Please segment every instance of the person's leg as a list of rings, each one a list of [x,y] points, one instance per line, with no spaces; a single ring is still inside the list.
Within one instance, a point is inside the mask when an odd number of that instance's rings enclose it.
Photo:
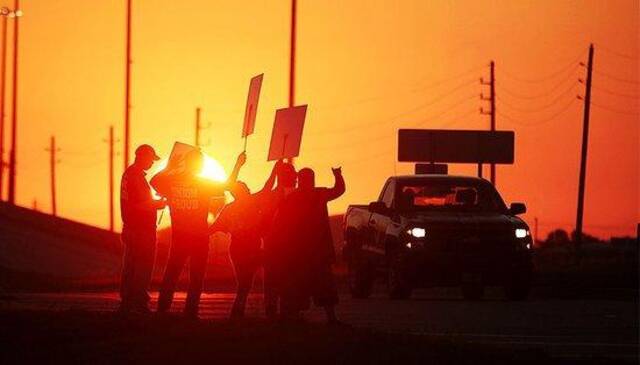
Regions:
[[[209,247],[208,242],[208,237],[201,237],[196,239],[196,241],[191,243],[193,245],[190,254],[190,269],[189,284],[184,312],[188,317],[197,317],[199,305],[208,258]]]
[[[155,258],[156,244],[156,235],[155,228],[136,233],[137,239],[137,243],[135,253],[136,268],[133,275],[132,282],[132,293],[135,301],[134,305],[137,310],[148,311],[148,303],[150,299],[148,289],[152,276]]]
[[[187,252],[185,248],[185,243],[179,241],[174,238],[171,244],[168,260],[160,290],[158,302],[158,313],[165,313],[170,309],[173,298],[176,285],[187,258]]]
[[[327,324],[337,324],[341,323],[336,316],[335,307],[339,301],[336,287],[330,265],[320,267],[310,281],[313,287],[312,290],[314,302],[317,306],[323,307],[326,317]]]
[[[252,286],[255,273],[257,269],[257,266],[247,262],[242,263],[234,259],[234,267],[237,283],[237,287],[236,296],[231,310],[230,317],[233,318],[240,318],[244,317],[246,302]]]
[[[268,319],[273,321],[277,320],[279,314],[280,298],[277,288],[277,274],[276,270],[278,261],[274,254],[273,241],[269,240],[264,240],[264,251],[262,252],[263,266],[263,290],[265,310],[265,314]]]
[[[131,235],[128,229],[125,228],[122,233],[121,238],[124,250],[121,276],[120,295],[121,300],[119,310],[125,312],[131,309],[131,284],[134,271],[134,263],[133,250],[132,246],[133,244]]]
[[[278,315],[278,297],[274,285],[274,274],[270,264],[265,263],[263,267],[263,291],[265,310],[265,314],[268,319],[272,320],[276,320]]]

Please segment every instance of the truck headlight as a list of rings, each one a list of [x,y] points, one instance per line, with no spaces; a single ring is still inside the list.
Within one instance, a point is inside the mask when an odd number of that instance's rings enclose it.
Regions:
[[[516,229],[515,230],[515,237],[521,239],[525,238],[530,235],[529,230],[522,228],[518,228]]]
[[[426,235],[426,230],[423,228],[416,227],[411,229],[410,229],[406,232],[410,235],[415,238],[424,238]]]

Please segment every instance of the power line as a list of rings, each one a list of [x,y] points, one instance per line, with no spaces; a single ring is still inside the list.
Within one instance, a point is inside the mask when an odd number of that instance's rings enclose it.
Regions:
[[[511,104],[504,102],[504,100],[499,97],[497,99],[501,105],[504,105],[511,109],[515,111],[526,113],[532,113],[541,112],[555,105],[560,101],[564,99],[565,96],[573,91],[578,84],[575,83],[561,93],[556,96],[552,101],[543,105],[538,106],[535,108],[523,108],[511,105]]]
[[[610,106],[597,104],[592,102],[591,104],[596,107],[600,109],[606,110],[612,112],[620,114],[633,115],[639,115],[640,111],[621,110]]]
[[[427,85],[414,88],[413,91],[418,91],[436,87],[445,84],[445,83],[459,79],[467,75],[478,71],[485,68],[485,65],[481,65],[469,69],[465,71],[450,77],[431,83]],[[419,83],[425,80],[424,79],[418,82]]]
[[[566,104],[560,109],[549,117],[531,122],[524,123],[517,120],[517,119],[510,116],[506,114],[502,113],[498,110],[498,115],[506,119],[509,123],[525,126],[537,126],[548,123],[548,122],[552,121],[559,116],[568,110],[576,101],[576,99],[570,99],[569,103]]]
[[[559,75],[563,74],[569,70],[573,67],[578,65],[578,61],[581,59],[585,52],[581,52],[574,60],[564,66],[560,68],[555,71],[543,76],[533,79],[522,78],[510,72],[501,69],[501,73],[509,78],[519,82],[526,83],[539,83],[547,81],[554,78]]]
[[[621,58],[624,58],[629,60],[636,61],[638,60],[638,58],[615,50],[611,48],[601,45],[603,44],[597,43],[598,48],[607,52],[613,55],[615,55]]]
[[[593,72],[597,74],[616,81],[625,83],[634,84],[640,84],[640,81],[627,79],[601,71],[597,69],[594,69]]]
[[[453,95],[464,87],[476,82],[476,80],[474,79],[459,85],[445,93],[441,94],[436,97],[409,109],[385,119],[386,120],[376,123],[363,123],[342,128],[313,132],[312,135],[323,135],[341,133],[346,133],[375,125],[381,125],[393,123],[394,119],[408,115],[433,105],[449,96]],[[475,95],[470,95],[459,101],[456,105],[469,99],[475,98]]]
[[[564,85],[567,81],[571,80],[576,81],[576,75],[570,73],[564,78],[553,86],[543,92],[536,94],[531,94],[527,95],[512,91],[511,89],[504,87],[501,83],[497,83],[497,87],[506,94],[515,98],[530,100],[542,98],[549,97],[549,94],[554,92]],[[575,70],[577,70],[580,66],[576,65]]]
[[[636,94],[635,95],[629,94],[621,93],[614,91],[612,91],[602,87],[596,87],[592,86],[593,89],[599,91],[603,92],[610,95],[621,97],[636,99],[640,99],[640,95]]]
[[[366,156],[363,158],[356,159],[344,161],[341,162],[342,165],[356,165],[378,159],[384,157],[388,156],[389,154],[395,150],[395,146],[390,146],[390,147],[383,149],[383,151],[382,152],[371,155]]]
[[[372,144],[378,142],[395,138],[395,134],[390,135],[386,132],[371,139],[370,137],[353,141],[348,144],[307,149],[309,151],[326,151],[331,150],[331,151],[348,149],[360,146],[364,144]],[[418,127],[430,122],[453,110],[453,108],[447,108],[441,112],[426,119],[420,121],[406,127]],[[475,108],[455,117],[457,118],[461,118],[477,112]],[[457,123],[460,121],[456,120],[443,125],[440,127],[446,127]],[[398,122],[391,119],[391,123]]]
[[[460,106],[464,102],[468,100],[475,99],[476,95],[471,95],[470,97],[466,97],[451,105],[440,112],[427,118],[427,119],[420,122],[422,124],[427,121],[430,121],[436,118],[438,118],[447,113],[455,109],[455,107]],[[411,113],[402,113],[404,114],[394,116],[386,119],[383,121],[376,123],[370,123],[359,126],[356,129],[362,130],[375,125],[384,125],[393,124],[397,123],[397,117],[405,115]],[[367,144],[368,143],[376,141],[380,139],[366,139]]]
[[[353,106],[367,103],[387,99],[396,99],[404,96],[408,94],[412,94],[417,92],[435,88],[444,85],[449,82],[457,80],[484,67],[485,66],[477,66],[455,75],[444,79],[439,80],[429,84],[421,86],[417,85],[424,81],[426,77],[416,83],[411,89],[392,93],[393,94],[386,93],[360,99],[344,103],[337,103],[321,105],[314,107],[317,109],[323,110],[324,109],[342,109],[346,107],[353,107]]]

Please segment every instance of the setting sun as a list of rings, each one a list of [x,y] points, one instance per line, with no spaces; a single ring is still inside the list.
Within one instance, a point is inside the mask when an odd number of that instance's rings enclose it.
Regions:
[[[223,182],[227,179],[227,175],[222,166],[217,160],[205,154],[204,155],[204,161],[203,168],[200,174],[200,176],[211,180]]]
[[[215,181],[224,182],[227,178],[226,173],[222,165],[215,159],[203,153],[204,157],[204,162],[202,170],[199,175],[204,178]],[[154,175],[165,168],[167,164],[168,159],[165,158],[159,162],[154,167],[149,175]]]

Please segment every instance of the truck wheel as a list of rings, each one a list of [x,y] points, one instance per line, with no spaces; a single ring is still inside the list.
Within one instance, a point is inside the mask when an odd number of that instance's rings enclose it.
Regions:
[[[531,287],[531,277],[530,273],[520,273],[518,274],[513,274],[511,279],[504,287],[505,296],[508,300],[515,301],[520,301],[524,300],[528,297]]]
[[[388,280],[389,298],[395,300],[401,300],[410,299],[413,289],[404,276],[401,269],[401,265],[399,261],[392,263],[389,269],[388,276]]]
[[[351,296],[356,299],[365,299],[371,296],[373,284],[373,277],[369,268],[368,265],[360,260],[352,259],[348,266],[348,277]]]

